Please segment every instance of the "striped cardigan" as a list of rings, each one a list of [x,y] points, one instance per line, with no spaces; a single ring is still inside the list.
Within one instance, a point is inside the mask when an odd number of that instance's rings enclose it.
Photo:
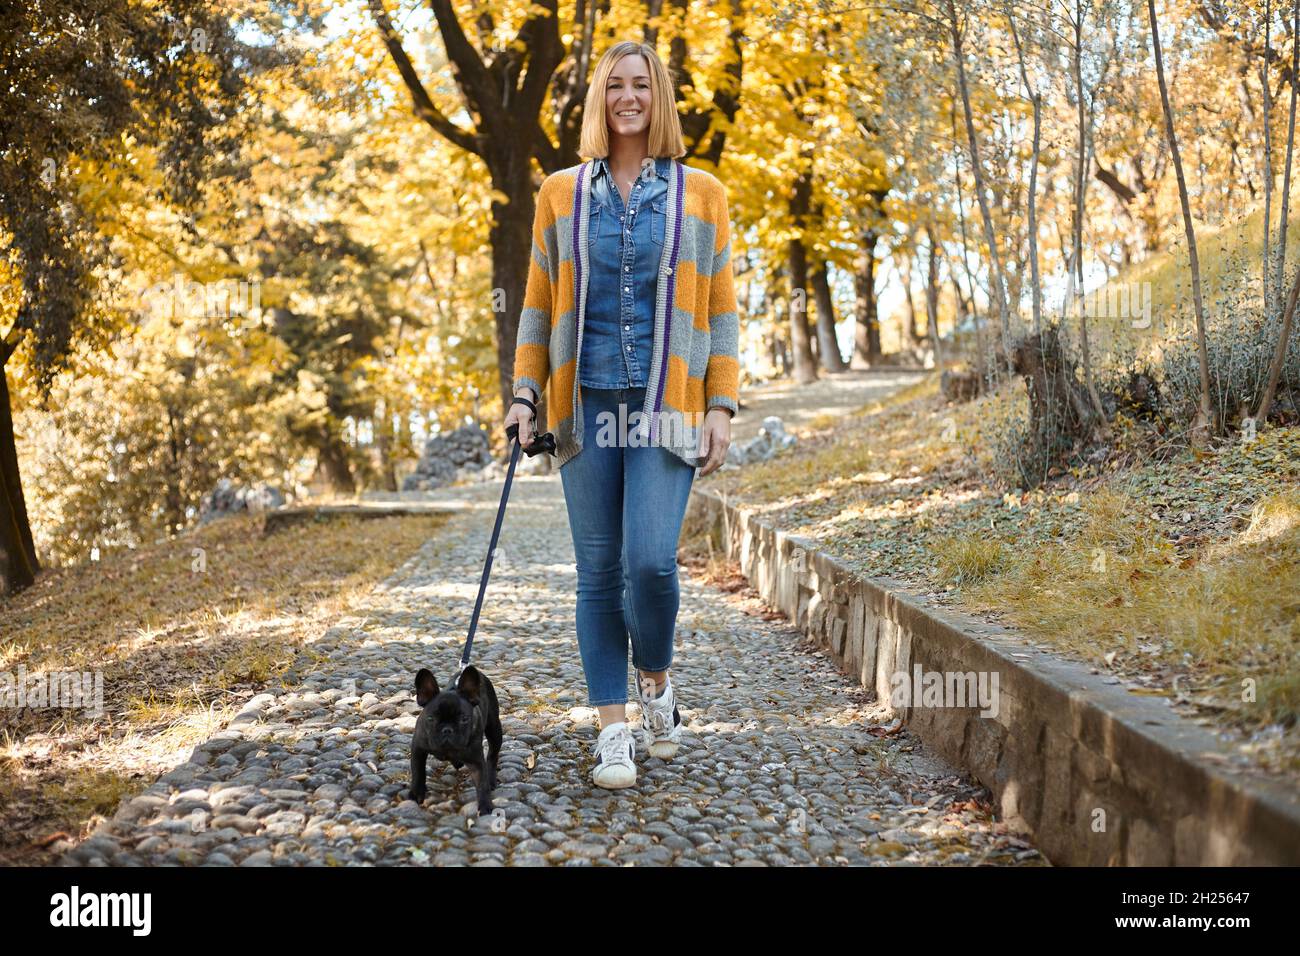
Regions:
[[[669,164],[664,247],[659,267],[651,361],[644,405],[639,419],[630,411],[628,424],[638,429],[628,443],[662,444],[692,466],[700,466],[699,435],[707,409],[721,407],[734,415],[738,408],[738,312],[734,290],[727,195],[724,186],[713,174],[673,161]],[[586,162],[548,175],[539,190],[533,228],[531,260],[517,336],[512,391],[526,385],[540,396],[549,384],[547,428],[556,435],[556,463],[562,465],[581,451],[584,428],[578,369],[590,271],[588,229],[593,162]]]

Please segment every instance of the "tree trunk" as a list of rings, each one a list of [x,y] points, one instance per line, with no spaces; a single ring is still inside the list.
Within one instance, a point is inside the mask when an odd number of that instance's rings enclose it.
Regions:
[[[333,491],[344,495],[352,495],[356,493],[356,484],[350,464],[347,445],[337,433],[326,429],[319,436],[318,449],[318,472],[324,475]]]
[[[771,344],[773,364],[777,377],[787,378],[792,375],[793,364],[786,332],[788,327],[782,319],[780,286],[785,276],[786,269],[779,263],[771,270],[764,293],[764,314],[770,330],[769,340]]]
[[[807,313],[808,268],[806,251],[802,236],[810,206],[811,192],[810,174],[802,173],[796,181],[789,206],[791,217],[798,232],[788,243],[788,254],[790,287],[789,308],[795,379],[800,384],[807,384],[817,380],[817,362],[812,350],[811,333]]]
[[[898,323],[901,341],[904,349],[914,351],[920,348],[924,337],[924,331],[917,328],[917,316],[914,304],[910,295],[910,289],[907,289],[906,304],[906,309],[900,318]]]
[[[532,245],[532,224],[536,208],[529,151],[521,145],[499,167],[494,164],[493,180],[495,188],[509,197],[509,202],[492,201],[493,221],[489,231],[492,254],[493,288],[499,291],[499,299],[494,297],[494,308],[499,305],[504,308],[495,315],[502,418],[513,403],[513,379],[519,320],[522,309]],[[535,428],[539,434],[547,430],[547,397],[544,393],[536,399]],[[552,456],[546,455],[537,467],[539,473],[549,473]]]
[[[393,416],[387,401],[380,401],[378,406],[373,424],[377,450],[380,457],[379,467],[381,489],[395,493],[398,489],[395,466],[395,457],[397,445],[397,437],[393,422]]]
[[[492,264],[494,318],[499,375],[498,384],[503,410],[508,410],[513,402],[513,379],[519,320],[522,309],[532,245],[532,224],[536,208],[527,155],[523,155],[515,187],[506,190],[507,176],[493,178],[494,187],[509,196],[509,202],[492,201],[493,218],[489,230]],[[537,425],[539,433],[546,430],[542,395],[537,402]]]
[[[1017,464],[1026,488],[1035,488],[1047,477],[1052,463],[1086,430],[1088,419],[1084,396],[1075,381],[1074,370],[1060,344],[1055,329],[1049,328],[1041,334],[1036,334],[1020,341],[1012,353],[1012,370],[1025,378],[1030,402],[1030,434],[1025,446],[1029,453],[1027,458],[1018,460]]]
[[[13,593],[33,584],[40,567],[36,554],[26,506],[18,460],[12,414],[11,400],[5,367],[14,348],[13,344],[0,343],[0,556],[6,592]]]
[[[1033,133],[1028,202],[1028,238],[1031,275],[1032,314],[1035,334],[1041,333],[1042,305],[1042,289],[1038,254],[1037,179],[1041,142],[1041,116],[1042,98],[1032,87],[1029,80],[1023,51],[1015,24],[1012,5],[1009,1],[1006,5],[1006,15],[1016,47],[1019,68],[1026,95],[1032,105]]]
[[[912,287],[912,276],[915,257],[910,257],[905,275],[899,270],[905,296],[906,308],[906,314],[903,321],[911,330],[911,337],[920,343],[929,339],[928,330],[924,335],[917,331],[919,318]]]
[[[1073,51],[1073,65],[1076,88],[1078,135],[1073,231],[1074,265],[1077,279],[1076,300],[1079,306],[1080,338],[1085,384],[1097,426],[1103,434],[1108,431],[1105,413],[1095,386],[1091,360],[1087,311],[1084,306],[1082,233],[1085,210],[1087,154],[1086,118],[1081,67],[1082,24],[1084,15],[1081,0],[1076,0],[1076,18],[1074,22],[1075,45]]]
[[[164,498],[165,519],[168,534],[180,531],[185,525],[185,507],[183,487],[184,460],[183,414],[181,410],[169,407],[167,411],[168,423],[168,456]]]
[[[827,263],[821,259],[815,259],[810,276],[810,282],[815,300],[817,312],[817,330],[822,360],[828,372],[834,373],[846,371],[846,367],[839,349],[836,331],[836,320],[832,295],[829,284]]]
[[[1264,53],[1260,68],[1260,77],[1262,86],[1264,147],[1265,162],[1264,189],[1265,196],[1264,211],[1262,280],[1264,303],[1264,313],[1266,317],[1272,316],[1275,295],[1280,294],[1280,285],[1274,286],[1271,275],[1273,264],[1270,248],[1272,185],[1273,181],[1272,166],[1271,94],[1268,72],[1271,49],[1271,0],[1265,0]]]
[[[1256,422],[1261,425],[1265,422],[1271,406],[1285,360],[1298,297],[1300,297],[1300,270],[1291,288],[1282,318],[1281,325],[1265,388],[1255,415]]]
[[[881,358],[878,306],[875,284],[877,234],[871,231],[863,232],[855,265],[854,283],[855,287],[855,324],[854,349],[851,366],[857,368],[869,368]]]
[[[1147,0],[1155,62],[1168,143],[1175,170],[1188,247],[1195,313],[1200,370],[1200,409],[1191,429],[1191,440],[1194,445],[1204,445],[1210,434],[1216,430],[1211,401],[1204,310],[1198,254],[1185,177],[1178,147],[1165,75],[1154,0]]]
[[[939,289],[938,274],[939,256],[931,226],[927,224],[926,228],[929,250],[925,297],[926,303],[927,327],[931,338],[934,354],[935,368],[940,371],[943,367],[943,355],[938,326],[938,305]]]
[[[1287,142],[1284,166],[1284,176],[1281,200],[1281,206],[1274,287],[1279,295],[1283,286],[1285,261],[1289,222],[1289,198],[1294,150],[1297,101],[1297,90],[1294,82],[1291,87]],[[1292,76],[1300,75],[1300,0],[1294,0],[1293,9],[1292,44],[1293,49],[1292,66]]]
[[[964,201],[960,159],[957,159],[954,177],[957,189],[957,206],[962,255],[962,270],[966,277],[969,294],[970,309],[973,316],[976,342],[977,369],[981,379],[981,391],[989,386],[988,372],[992,368],[992,380],[995,384],[1001,380],[1001,373],[1004,363],[999,361],[989,361],[989,351],[986,346],[975,296],[976,288],[969,257],[969,243],[964,212]],[[955,107],[949,110],[954,144],[957,136]],[[954,272],[953,283],[960,301],[962,296],[960,287]],[[1038,288],[1041,295],[1041,284]]]
[[[986,193],[978,142],[965,69],[962,33],[954,0],[948,0],[949,25],[954,47],[960,98],[962,103],[972,167],[976,196],[983,223],[986,241],[989,251],[992,279],[991,285],[1000,320],[1000,331],[1003,354],[1009,357],[1009,307],[999,248]]]
[[[974,372],[978,379],[978,392],[984,392],[990,383],[987,374],[989,363],[987,359],[983,334],[974,302],[967,300],[960,285],[954,268],[950,264],[950,278],[957,306],[958,328],[965,326],[968,318],[975,334],[975,353]],[[997,368],[997,362],[992,366]]]

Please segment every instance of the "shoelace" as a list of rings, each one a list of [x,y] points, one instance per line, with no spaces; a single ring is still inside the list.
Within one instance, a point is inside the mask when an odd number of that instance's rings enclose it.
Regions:
[[[615,760],[625,761],[627,756],[627,734],[626,727],[621,731],[610,735],[599,746],[598,753],[601,765],[607,765]]]
[[[651,729],[654,733],[667,732],[672,729],[671,716],[671,708],[668,700],[664,700],[663,704],[659,703],[660,698],[649,697],[649,706],[643,706],[643,711],[647,713]],[[669,688],[665,687],[665,699]]]

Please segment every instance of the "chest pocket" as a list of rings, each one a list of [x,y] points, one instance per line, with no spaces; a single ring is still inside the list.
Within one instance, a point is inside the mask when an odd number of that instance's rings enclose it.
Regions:
[[[610,209],[599,202],[593,202],[588,221],[588,241],[589,247],[595,245],[598,240],[616,252],[618,248],[620,229],[617,215]]]
[[[651,238],[657,252],[661,250],[665,241],[666,197],[662,197],[652,202],[646,210],[651,216]]]

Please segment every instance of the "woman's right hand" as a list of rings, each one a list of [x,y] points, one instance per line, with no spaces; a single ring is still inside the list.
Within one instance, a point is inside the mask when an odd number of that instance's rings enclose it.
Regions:
[[[523,403],[512,403],[506,414],[504,424],[507,429],[514,423],[518,423],[518,440],[522,448],[526,447],[532,442],[534,435],[534,428],[533,423],[535,418],[533,410]],[[515,393],[536,403],[536,399],[531,388],[523,387]]]

